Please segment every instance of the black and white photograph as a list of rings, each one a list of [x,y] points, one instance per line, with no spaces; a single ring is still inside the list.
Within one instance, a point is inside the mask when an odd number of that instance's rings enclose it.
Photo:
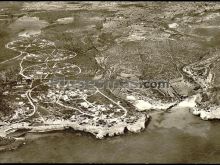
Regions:
[[[170,163],[189,164],[220,163],[220,83],[220,39],[220,2],[214,1],[0,1],[0,163],[93,163],[97,164],[120,163],[138,163],[151,164],[160,163],[165,164]]]

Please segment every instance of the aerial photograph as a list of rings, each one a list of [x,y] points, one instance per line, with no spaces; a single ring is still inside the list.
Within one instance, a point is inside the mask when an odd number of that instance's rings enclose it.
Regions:
[[[190,1],[88,1],[0,1],[0,163],[130,163],[195,163],[199,164],[208,163],[220,163],[220,83],[220,39],[220,2]]]

